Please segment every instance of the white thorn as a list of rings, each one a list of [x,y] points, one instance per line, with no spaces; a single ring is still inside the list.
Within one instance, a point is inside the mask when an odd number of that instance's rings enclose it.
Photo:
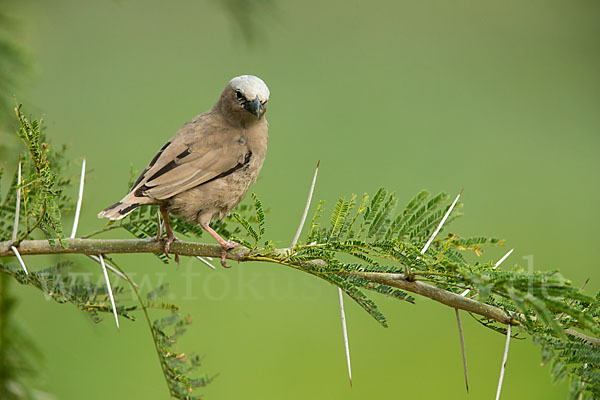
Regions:
[[[196,256],[196,258],[214,270],[215,268],[216,270],[215,266],[214,266],[203,257],[199,256]]]
[[[126,276],[118,270],[110,265],[109,263],[105,261],[105,263],[106,267],[118,276],[126,281],[131,282],[136,288],[140,287],[133,281]],[[88,256],[99,263],[101,263],[100,258],[94,255],[90,255]]]
[[[111,303],[114,316],[117,328],[120,329],[119,326],[118,316],[117,314],[116,307],[113,295],[111,286],[103,256],[104,255],[100,254],[99,257],[106,283],[109,296]]]
[[[494,269],[495,269],[503,262],[507,259],[514,250],[514,248],[513,248],[507,252],[502,258],[498,260],[493,268]],[[462,294],[461,292],[461,296],[466,296],[470,291],[470,289],[466,289]]]
[[[511,255],[514,250],[514,248],[513,248],[507,252],[503,257],[498,260],[493,268],[494,269],[498,268],[499,265],[503,262]]]
[[[438,226],[433,233],[421,251],[421,254],[425,254],[425,253],[429,247],[447,219],[455,206],[460,197],[462,193],[462,190],[461,190],[440,222]]]
[[[464,376],[467,394],[469,392],[468,375],[466,352],[464,339],[462,326],[459,311],[458,309],[455,309],[458,327],[461,346],[462,352],[463,364]]]
[[[498,386],[497,390],[496,399],[497,400],[499,400],[505,371],[508,353],[511,334],[511,326],[509,323],[508,327],[504,353],[503,358]]]
[[[21,189],[20,187],[22,179],[21,161],[20,160],[18,166],[17,189],[16,198],[15,217],[12,238],[12,242],[15,242],[17,240],[18,232],[19,219],[20,209]]]
[[[86,159],[84,158],[82,162],[82,166],[81,173],[79,190],[78,197],[72,231],[70,238],[72,239],[75,238],[76,233],[78,225],[81,207],[84,188],[85,177]]]
[[[11,245],[11,249],[17,258],[26,274],[26,275],[30,275],[29,274],[28,270],[21,256],[16,247],[12,246]]]
[[[299,238],[306,219],[311,202],[316,181],[319,168],[320,161],[319,161],[315,170],[313,178],[309,192],[308,197],[301,219],[300,223],[291,245],[290,248],[292,252]]]
[[[338,288],[339,301],[340,305],[341,317],[343,332],[345,349],[347,362],[348,372],[350,382],[350,386],[352,386],[352,378],[351,365],[349,347],[346,322],[344,307],[342,289]]]
[[[161,237],[163,232],[164,226],[164,222],[161,217],[160,211],[157,211],[157,221],[158,227],[157,236],[157,240],[160,240]]]
[[[585,384],[582,380],[580,388],[583,391],[579,394],[578,399],[578,400],[582,400],[583,396],[583,392],[584,384]],[[584,363],[584,369],[587,369],[588,365],[588,363]]]

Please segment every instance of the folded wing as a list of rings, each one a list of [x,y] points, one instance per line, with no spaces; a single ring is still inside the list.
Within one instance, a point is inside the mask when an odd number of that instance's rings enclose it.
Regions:
[[[243,167],[250,161],[251,153],[244,141],[233,137],[225,137],[215,138],[216,134],[204,136],[200,141],[177,140],[177,136],[172,142],[165,144],[137,180],[130,193],[137,197],[147,197],[157,200],[164,200],[197,186],[228,175]]]

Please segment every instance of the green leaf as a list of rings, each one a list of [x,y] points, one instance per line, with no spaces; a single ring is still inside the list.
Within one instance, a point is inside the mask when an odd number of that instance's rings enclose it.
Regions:
[[[355,214],[351,220],[348,226],[346,237],[346,240],[350,239],[356,236],[356,234],[354,231],[354,225],[359,216],[366,211],[367,206],[369,198],[368,194],[364,193],[362,197],[361,202]]]
[[[415,238],[419,238],[426,236],[426,232],[419,231],[415,229],[420,221],[421,221],[429,215],[442,203],[448,199],[448,195],[445,193],[440,193],[432,198],[426,203],[421,205],[415,212],[410,215],[397,231],[396,235],[399,241],[405,236],[410,236]]]
[[[357,236],[360,237],[363,232],[368,232],[368,230],[373,221],[379,212],[384,203],[387,193],[387,192],[384,188],[380,188],[372,199],[370,204],[365,211],[363,215],[363,221],[359,229]]]
[[[259,232],[261,238],[264,233],[265,233],[264,223],[265,219],[265,215],[261,201],[260,201],[254,193],[251,194],[253,201],[254,199],[254,204],[256,212],[256,217],[258,222],[259,228]]]
[[[338,237],[343,234],[344,227],[346,224],[348,216],[350,210],[353,206],[355,198],[354,194],[349,202],[343,198],[339,199],[330,218],[330,231],[328,241],[329,242],[337,241]]]
[[[239,214],[234,212],[232,215],[242,226],[246,231],[248,235],[254,239],[255,243],[258,243],[260,237],[259,235],[245,218],[244,218]]]

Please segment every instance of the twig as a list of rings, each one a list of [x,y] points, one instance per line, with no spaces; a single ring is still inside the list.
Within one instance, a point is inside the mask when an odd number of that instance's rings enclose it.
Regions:
[[[505,348],[503,358],[498,386],[496,396],[496,400],[499,400],[503,381],[504,374],[505,372],[507,359],[511,334],[511,325],[509,324],[507,330]]]
[[[81,173],[79,190],[78,197],[72,230],[70,238],[75,238],[76,233],[78,225],[81,207],[84,188],[85,177],[86,159],[84,158],[82,162],[82,168]]]
[[[18,168],[17,187],[16,200],[15,213],[15,217],[12,238],[12,243],[16,242],[18,234],[19,217],[20,211],[21,188],[20,187],[22,179],[21,161],[19,161]]]
[[[346,321],[344,307],[342,289],[338,288],[339,301],[340,305],[341,317],[343,332],[344,342],[346,354],[348,371],[350,385],[352,388],[352,378],[351,365],[348,339]]]
[[[26,275],[30,275],[29,274],[28,270],[19,252],[16,247],[12,246],[10,247],[12,251],[17,258],[26,274]]]
[[[314,189],[316,182],[320,161],[318,161],[317,164],[309,192],[308,197],[301,219],[300,223],[292,242],[290,248],[293,252],[293,248],[296,246],[308,213],[312,199]]]
[[[210,262],[203,257],[199,256],[196,256],[197,259],[201,261],[208,266],[214,270],[216,269]]]
[[[455,309],[458,327],[462,353],[463,364],[464,376],[467,394],[469,391],[468,375],[467,362],[465,345],[462,326],[460,316],[459,310]]]
[[[133,286],[132,287],[135,294],[139,302],[143,312],[146,321],[152,336],[153,341],[160,365],[168,387],[171,389],[171,385],[170,376],[164,363],[162,359],[162,351],[159,345],[159,341],[151,319],[148,312],[148,308],[144,302],[138,289],[137,285],[135,285],[122,269],[115,263],[115,268],[119,270]]]
[[[439,288],[419,281],[413,281],[408,279],[406,275],[398,273],[364,272],[362,271],[354,271],[350,274],[358,276],[376,283],[380,283],[400,289],[408,291],[424,296],[451,307],[461,309],[473,313],[484,316],[489,319],[492,319],[503,324],[514,324],[519,322],[508,315],[501,309]]]
[[[117,328],[120,329],[119,326],[118,316],[114,299],[111,286],[103,256],[102,254],[99,254],[99,257],[106,283],[109,296]]]
[[[434,239],[441,229],[443,225],[451,213],[456,204],[463,192],[463,190],[461,190],[449,208],[437,227],[425,245],[421,251],[421,254],[425,254],[425,253],[433,241]]]

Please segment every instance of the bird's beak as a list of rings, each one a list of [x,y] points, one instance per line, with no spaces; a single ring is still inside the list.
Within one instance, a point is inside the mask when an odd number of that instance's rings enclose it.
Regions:
[[[249,101],[245,104],[244,108],[251,113],[257,117],[257,119],[260,118],[260,113],[261,103],[257,96],[253,101]]]

